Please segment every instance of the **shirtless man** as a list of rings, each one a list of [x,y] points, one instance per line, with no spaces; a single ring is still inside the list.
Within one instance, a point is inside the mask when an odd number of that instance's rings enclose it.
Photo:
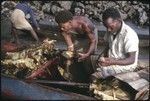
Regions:
[[[88,51],[87,49],[85,53],[79,53],[80,57],[79,60],[83,60],[90,56],[94,51],[97,45],[97,38],[95,28],[93,24],[87,17],[81,16],[73,16],[71,12],[67,11],[63,10],[65,11],[61,11],[56,14],[55,19],[58,24],[59,25],[62,32],[62,34],[64,37],[68,47],[68,50],[73,51],[74,51],[74,46],[73,42],[71,38],[73,33],[75,33],[75,32],[79,34],[86,34],[90,40],[90,45]]]
[[[55,17],[55,19],[59,26],[62,32],[62,34],[67,44],[67,46],[69,51],[75,51],[75,50],[77,51],[76,47],[80,47],[84,50],[81,52],[79,52],[79,56],[78,61],[81,62],[81,61],[85,63],[87,63],[84,61],[87,61],[89,56],[94,53],[97,47],[97,41],[98,39],[97,34],[97,30],[94,26],[92,22],[86,17],[82,16],[72,16],[74,15],[70,12],[66,10],[64,10],[59,12],[58,12]],[[76,35],[81,36],[85,36],[81,38],[83,39],[78,40],[78,44],[76,44],[76,40],[75,42],[72,37]],[[86,69],[86,71],[89,75],[94,71],[90,69],[89,66],[86,65],[85,67]],[[88,42],[84,42],[86,44],[83,44],[83,41],[85,40]],[[88,39],[90,40],[87,40]]]

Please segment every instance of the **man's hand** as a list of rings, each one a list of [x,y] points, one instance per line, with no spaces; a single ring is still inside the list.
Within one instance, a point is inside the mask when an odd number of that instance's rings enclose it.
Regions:
[[[79,62],[86,59],[86,58],[90,56],[88,54],[78,53],[79,57],[78,60]]]
[[[116,60],[115,58],[111,58],[101,57],[98,61],[98,65],[103,66],[107,66],[114,65]]]

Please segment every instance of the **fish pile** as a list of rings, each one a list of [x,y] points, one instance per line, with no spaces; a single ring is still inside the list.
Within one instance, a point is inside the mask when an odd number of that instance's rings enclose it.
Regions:
[[[101,80],[99,79],[98,81],[98,79],[93,81],[90,85],[90,90],[94,95],[97,99],[104,100],[130,100],[132,96],[131,95],[133,94],[131,94],[127,91],[124,89],[123,88],[121,84],[121,81],[120,81],[115,78],[111,78],[113,77]]]
[[[2,68],[1,73],[4,74],[11,76],[13,76],[19,78],[26,78],[35,79],[41,77],[47,78],[46,77],[46,75],[49,79],[49,75],[53,72],[54,72],[50,67],[54,68],[55,66],[58,71],[58,73],[65,79],[69,81],[71,80],[70,67],[73,62],[74,54],[73,52],[65,50],[57,49],[55,48],[55,44],[56,40],[45,39],[39,46],[32,46],[31,48],[25,49],[21,51],[15,52],[6,52],[5,56],[1,61]]]
[[[47,61],[51,58],[53,57],[56,52],[56,50],[54,48],[56,40],[45,39],[42,44],[36,47],[34,47],[27,49],[17,52],[7,52],[4,59],[1,60],[2,69],[1,72],[5,74],[12,75],[17,75],[15,74],[19,71],[25,70],[28,71],[32,71],[38,69],[38,67],[40,67]]]

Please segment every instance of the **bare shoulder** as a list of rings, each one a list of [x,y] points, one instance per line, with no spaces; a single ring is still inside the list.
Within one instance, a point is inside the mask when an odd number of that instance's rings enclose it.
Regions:
[[[90,29],[93,30],[94,30],[94,25],[91,20],[87,17],[83,16],[75,16],[75,18],[78,22],[80,24],[85,28],[85,27]]]
[[[83,20],[84,18],[84,16],[74,16],[73,18],[77,20]]]

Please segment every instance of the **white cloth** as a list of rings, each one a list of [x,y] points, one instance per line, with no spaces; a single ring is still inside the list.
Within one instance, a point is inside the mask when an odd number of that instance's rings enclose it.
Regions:
[[[104,76],[109,76],[115,74],[124,72],[133,71],[137,66],[138,57],[139,49],[139,40],[136,32],[131,28],[123,22],[122,23],[122,27],[120,33],[119,32],[114,40],[113,39],[113,34],[106,33],[104,37],[104,40],[108,42],[109,42],[109,47],[108,56],[111,57],[119,59],[123,59],[127,57],[126,56],[125,54],[129,52],[136,52],[135,58],[135,62],[134,63],[130,65],[126,65],[124,66],[118,65],[104,66],[99,69],[103,70],[100,72],[102,72]]]
[[[16,9],[12,12],[11,17],[11,21],[13,25],[16,29],[20,29],[31,30],[32,28],[32,27],[26,19],[25,16],[24,12],[18,9]]]

